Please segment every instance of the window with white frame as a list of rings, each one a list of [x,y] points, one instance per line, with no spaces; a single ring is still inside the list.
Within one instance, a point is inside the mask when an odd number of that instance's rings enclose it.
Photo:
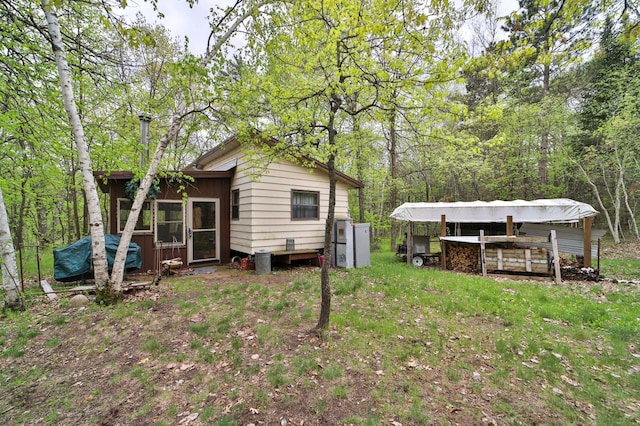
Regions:
[[[185,212],[183,203],[179,200],[164,200],[162,201],[156,201],[155,228],[155,241],[163,246],[179,246],[185,244],[184,225]]]
[[[150,233],[152,230],[152,218],[151,203],[146,200],[143,204],[134,229],[134,233]],[[118,233],[123,233],[126,223],[131,212],[131,208],[133,203],[131,200],[122,198],[117,200],[118,206],[117,212],[118,216],[117,220],[118,226]]]

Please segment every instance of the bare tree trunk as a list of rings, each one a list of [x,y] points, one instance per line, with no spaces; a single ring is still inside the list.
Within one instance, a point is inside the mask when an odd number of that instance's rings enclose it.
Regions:
[[[546,194],[546,187],[548,183],[548,158],[550,134],[548,129],[545,123],[541,123],[541,128],[542,132],[540,142],[538,164],[538,177],[539,181],[538,183],[539,187],[537,193],[537,198],[545,198]],[[546,63],[543,67],[543,97],[546,98],[550,89],[550,66]],[[548,52],[549,48],[547,43],[545,43],[545,51]]]
[[[615,188],[613,200],[614,206],[614,226],[620,233],[621,229],[620,221],[621,215],[621,206],[622,202],[621,189],[621,182],[623,171],[619,169],[619,178],[615,184]]]
[[[335,215],[336,189],[335,153],[333,149],[337,133],[335,126],[335,116],[341,105],[341,100],[338,96],[334,95],[331,100],[331,109],[327,126],[328,133],[329,157],[327,162],[329,178],[329,202],[327,218],[325,226],[325,231],[324,250],[325,260],[321,270],[321,309],[317,325],[315,327],[316,331],[327,329],[329,323],[331,307],[331,289],[330,284],[329,269],[331,262],[331,239]]]
[[[23,247],[26,245],[24,239],[24,229],[25,219],[27,216],[27,191],[26,189],[30,173],[32,172],[28,171],[21,179],[20,196],[20,202],[19,211],[17,217],[17,223],[14,228],[15,237],[15,241],[18,247]]]
[[[607,221],[608,227],[616,244],[620,242],[619,228],[613,224],[609,212],[604,205],[599,189],[579,162],[573,161],[574,164],[578,167],[582,174],[585,180],[592,189],[592,191],[597,200],[601,210],[604,214]]]
[[[72,133],[79,159],[90,224],[90,232],[92,239],[92,260],[96,289],[97,301],[109,304],[118,299],[118,295],[114,295],[109,287],[108,266],[105,247],[104,226],[100,209],[99,198],[95,183],[91,161],[84,131],[75,102],[71,75],[65,52],[57,16],[49,0],[41,0],[41,7],[45,14],[48,25],[48,29],[60,79],[61,91],[66,112],[72,129]]]
[[[628,192],[626,188],[625,175],[626,169],[624,160],[620,158],[617,148],[615,158],[620,171],[620,185],[625,206],[629,214],[630,222],[629,226],[630,230],[635,236],[636,240],[640,242],[640,235],[634,212],[629,203],[629,197]]]
[[[385,183],[383,179],[380,186],[376,189],[378,190],[377,199],[377,223],[382,225],[384,218],[385,220],[384,209],[385,201],[384,197],[385,191]],[[395,248],[391,249],[395,251]]]
[[[3,197],[2,191],[0,188],[0,256],[1,254],[0,267],[2,270],[2,280],[4,296],[4,309],[19,310],[23,309],[19,292],[19,278],[14,246],[8,221],[8,217]]]
[[[364,149],[360,132],[360,123],[357,115],[351,115],[352,123],[352,133],[355,138],[356,149],[355,153],[356,157],[356,178],[361,181],[363,181],[364,177],[365,160],[363,151]],[[365,197],[364,188],[360,187],[358,190],[358,197],[359,223],[365,223]],[[357,102],[358,98],[356,93],[350,103],[350,107],[351,111],[355,111],[357,108]]]
[[[396,116],[395,111],[390,116],[389,120],[390,130],[389,143],[390,169],[391,179],[390,198],[391,208],[393,209],[397,207],[398,199],[398,195],[396,179],[398,174],[397,155],[397,133],[395,120]],[[391,235],[390,246],[392,253],[396,248],[396,243],[398,236],[399,225],[396,220],[391,219]]]
[[[157,172],[166,148],[171,140],[174,140],[178,134],[182,121],[182,117],[174,117],[172,124],[168,132],[158,143],[152,160],[145,176],[141,182],[131,207],[130,213],[123,231],[121,235],[121,239],[115,257],[110,282],[111,286],[115,292],[121,292],[124,275],[124,270],[128,248],[142,207],[149,189]]]
[[[325,258],[321,270],[321,309],[317,325],[315,327],[316,330],[322,330],[327,328],[330,320],[331,304],[331,288],[330,283],[329,270],[331,263],[331,238],[335,213],[336,174],[335,167],[335,154],[331,153],[327,163],[330,183],[329,204],[329,210],[327,216],[325,228],[324,254]]]
[[[364,178],[364,163],[365,161],[363,157],[363,148],[360,142],[358,142],[356,155],[357,157],[356,159],[357,179],[362,182]],[[366,219],[365,218],[365,195],[363,187],[359,187],[358,190],[359,223],[364,223]],[[353,120],[353,127],[354,133],[356,136],[359,131],[359,124],[357,119],[354,115]]]

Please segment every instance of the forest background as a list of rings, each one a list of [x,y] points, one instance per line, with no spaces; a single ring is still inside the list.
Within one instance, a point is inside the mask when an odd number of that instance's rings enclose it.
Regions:
[[[640,125],[640,72],[637,49],[638,9],[633,1],[525,0],[509,16],[498,16],[496,4],[489,1],[450,2],[436,1],[317,0],[297,3],[241,1],[211,9],[212,30],[203,55],[212,54],[207,63],[190,52],[190,43],[206,41],[179,40],[161,25],[148,23],[141,14],[131,23],[115,13],[124,1],[54,1],[74,86],[74,95],[95,170],[132,170],[141,177],[139,113],[152,116],[150,139],[152,146],[164,135],[171,134],[159,171],[179,170],[231,134],[259,130],[283,142],[277,149],[306,153],[324,161],[333,157],[338,170],[364,181],[365,188],[351,197],[352,218],[372,223],[375,236],[390,236],[393,247],[401,231],[388,215],[404,201],[450,201],[568,197],[594,205],[600,212],[595,226],[607,228],[615,242],[640,239],[636,222],[640,192],[639,135]],[[42,6],[30,0],[0,0],[0,182],[15,247],[62,247],[90,233],[78,155],[60,96],[60,84]],[[243,41],[212,51],[208,48],[231,30]],[[178,113],[181,123],[175,134],[167,132]],[[235,28],[224,19],[231,16],[242,17]],[[103,217],[107,217],[108,200],[102,198]]]

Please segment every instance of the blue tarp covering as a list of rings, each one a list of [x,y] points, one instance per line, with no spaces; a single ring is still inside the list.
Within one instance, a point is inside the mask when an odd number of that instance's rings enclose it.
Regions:
[[[65,282],[78,281],[93,276],[89,273],[92,268],[92,252],[91,237],[89,236],[79,240],[71,245],[61,249],[57,249],[53,251],[54,259],[54,279],[58,281]],[[141,268],[142,262],[141,248],[136,243],[130,242],[126,259],[125,268],[128,271]],[[105,235],[105,242],[109,271],[111,271],[117,250],[120,241],[120,237],[116,235]]]

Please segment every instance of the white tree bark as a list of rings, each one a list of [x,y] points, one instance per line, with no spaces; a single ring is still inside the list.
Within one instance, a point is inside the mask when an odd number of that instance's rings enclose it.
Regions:
[[[170,141],[175,140],[179,133],[184,118],[189,112],[189,105],[184,105],[173,115],[168,132],[160,139],[156,147],[154,155],[145,176],[140,183],[138,190],[132,204],[129,216],[125,225],[114,261],[110,282],[113,291],[121,292],[124,276],[127,251],[143,204],[149,189],[155,177],[166,149]],[[207,52],[200,61],[200,67],[204,68],[211,64],[215,57],[234,34],[242,23],[253,15],[259,7],[268,2],[261,2],[256,5],[256,9],[249,8],[237,16],[224,33],[217,39],[213,45],[207,48]],[[221,26],[222,22],[217,25]]]
[[[601,196],[600,191],[594,181],[590,177],[590,176],[580,163],[574,160],[570,160],[579,168],[583,177],[587,183],[592,189],[593,193],[597,200],[601,210],[604,214],[607,221],[608,227],[614,240],[616,244],[620,242],[619,230],[618,221],[615,225],[612,222],[609,212],[606,208],[603,201]]]
[[[134,199],[132,205],[125,227],[122,233],[117,252],[114,260],[110,283],[112,289],[116,292],[121,292],[124,276],[127,252],[139,214],[149,189],[157,172],[166,148],[171,140],[174,140],[179,132],[182,121],[182,117],[174,116],[170,127],[166,135],[161,138],[157,145],[153,158],[150,163],[146,174],[140,183],[138,190]]]
[[[615,156],[618,167],[620,171],[620,184],[623,198],[626,209],[629,214],[630,222],[630,227],[635,236],[637,241],[640,242],[640,234],[634,212],[629,202],[629,195],[626,186],[625,178],[626,172],[626,167],[627,159],[623,158],[621,159],[617,149],[616,150],[616,156]]]
[[[82,123],[79,116],[75,102],[71,75],[65,52],[58,19],[52,4],[49,0],[41,0],[41,7],[45,14],[54,55],[58,70],[64,106],[72,129],[72,133],[78,155],[82,174],[83,184],[87,204],[92,242],[92,258],[96,288],[100,294],[109,284],[108,266],[105,247],[104,227],[102,215],[100,208],[99,198],[95,183],[91,161]]]
[[[45,14],[58,69],[65,108],[70,122],[80,161],[91,227],[93,262],[97,291],[108,289],[117,294],[121,294],[127,252],[136,223],[147,193],[159,168],[164,153],[170,141],[177,137],[184,118],[189,112],[189,105],[184,105],[174,114],[167,134],[161,138],[156,147],[154,156],[136,194],[127,222],[123,231],[114,262],[111,278],[109,278],[105,247],[104,228],[88,147],[85,140],[83,127],[78,114],[73,94],[71,76],[65,54],[57,16],[49,0],[41,0],[41,6]],[[218,24],[218,29],[226,25],[226,20],[233,20],[223,33],[207,51],[199,65],[204,68],[209,65],[224,46],[235,33],[241,24],[255,13],[259,7],[268,2],[257,2],[253,7],[249,7],[235,15],[227,14]],[[233,9],[242,1],[238,0]]]
[[[19,291],[19,280],[18,271],[15,253],[9,225],[7,212],[5,206],[1,187],[0,189],[0,256],[1,254],[0,267],[2,270],[2,282],[4,294],[4,305],[5,309],[17,309],[22,308]]]

